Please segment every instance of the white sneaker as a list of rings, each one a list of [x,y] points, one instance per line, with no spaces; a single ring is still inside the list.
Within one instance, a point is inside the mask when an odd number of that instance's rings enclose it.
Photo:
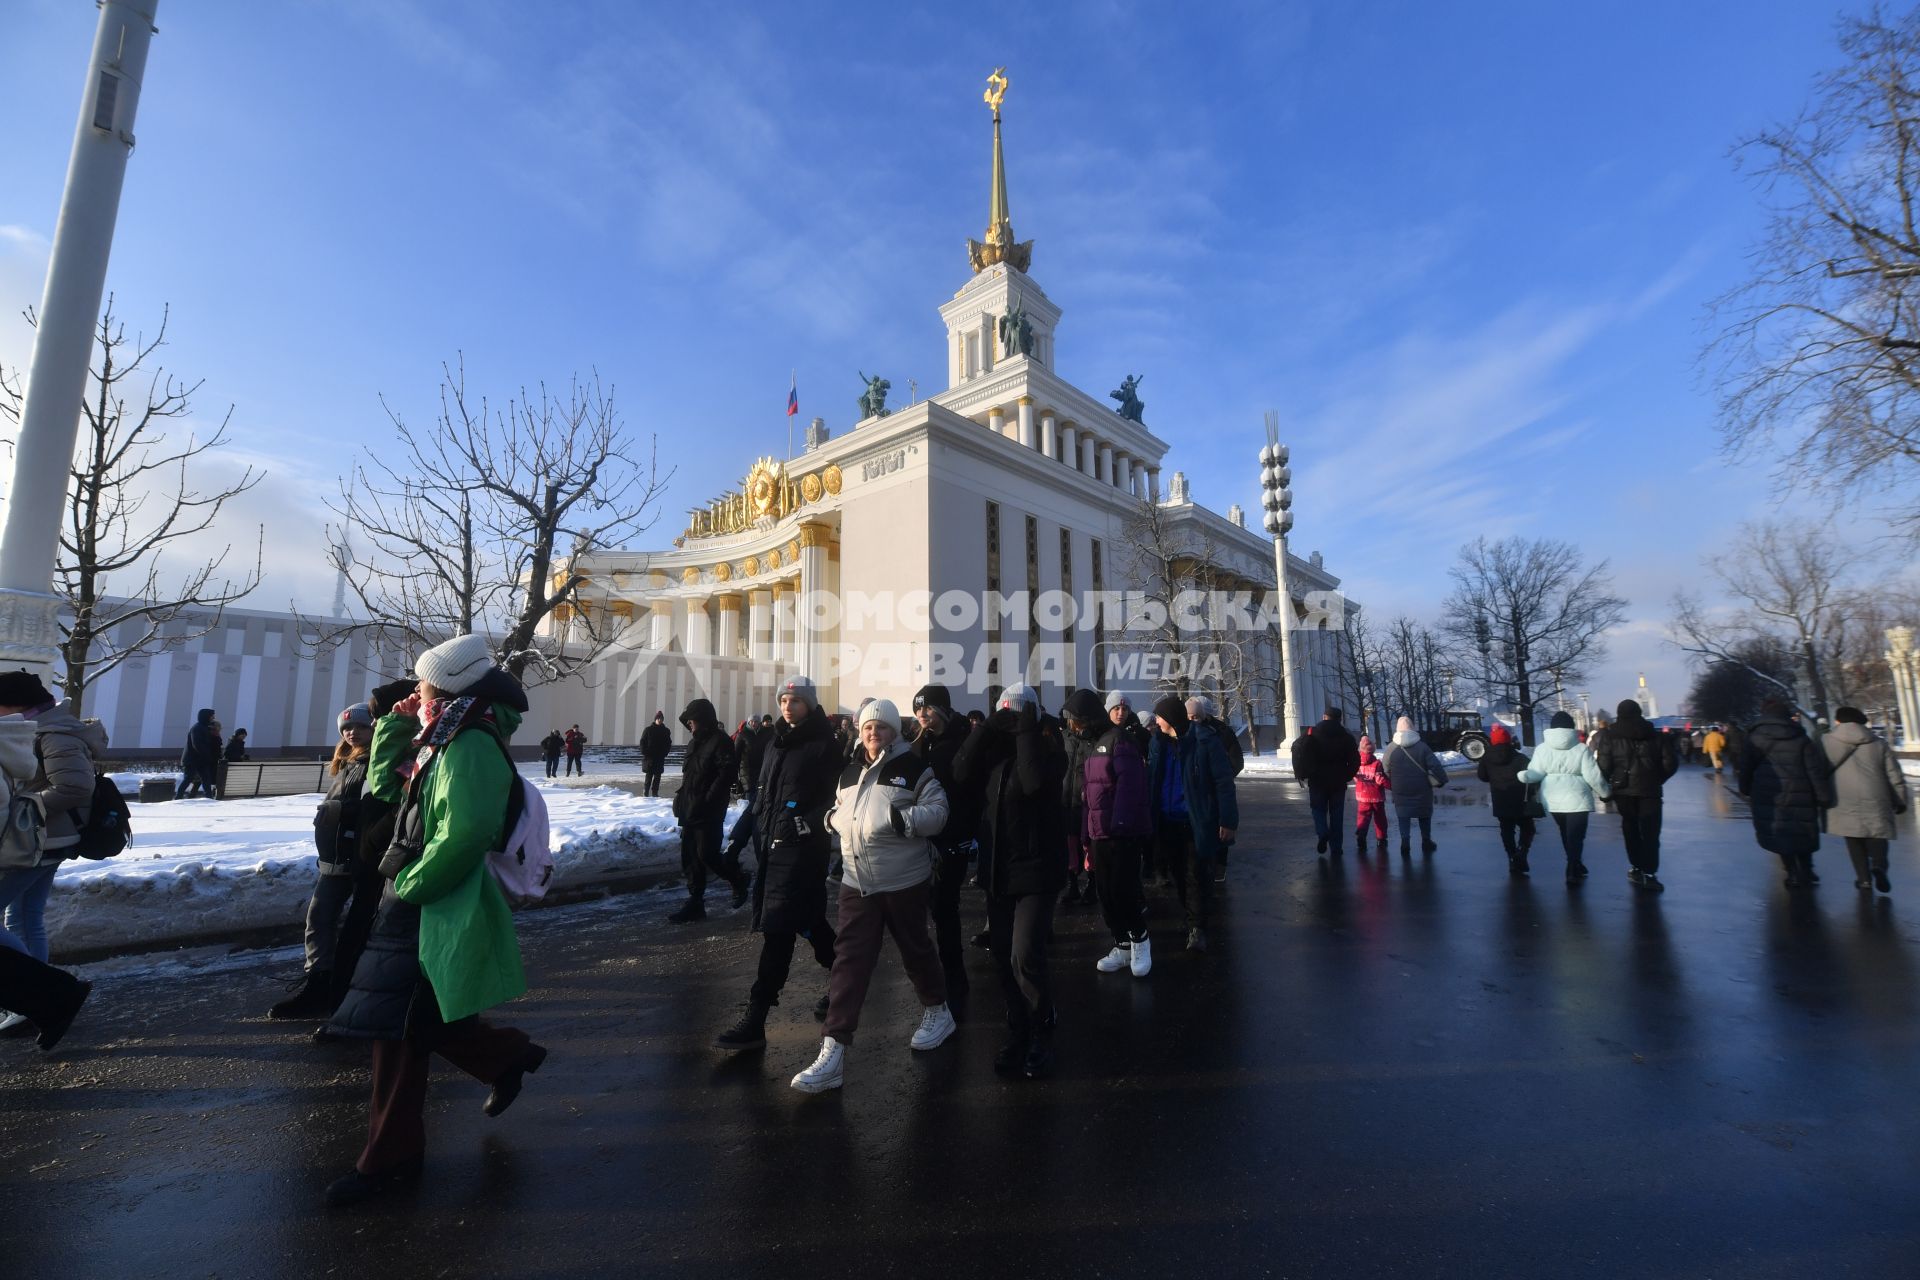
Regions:
[[[1144,936],[1132,943],[1130,965],[1132,975],[1137,978],[1146,976],[1151,972],[1152,964],[1150,941]]]
[[[1130,949],[1127,945],[1116,944],[1110,952],[1095,963],[1097,970],[1103,973],[1116,973],[1128,968],[1130,961]]]
[[[15,1012],[0,1010],[5,1016],[0,1018],[0,1032],[4,1032],[29,1021],[25,1015]]]
[[[844,1046],[831,1037],[825,1037],[819,1055],[810,1067],[793,1077],[790,1084],[793,1089],[808,1093],[819,1093],[842,1087],[845,1051]]]
[[[948,1006],[944,1003],[924,1010],[920,1025],[910,1040],[910,1049],[924,1051],[939,1047],[958,1027]]]

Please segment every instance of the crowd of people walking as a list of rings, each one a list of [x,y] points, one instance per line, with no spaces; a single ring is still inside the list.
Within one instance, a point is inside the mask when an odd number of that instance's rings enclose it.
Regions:
[[[993,1069],[1014,1080],[1051,1075],[1059,1020],[1049,952],[1058,911],[1097,906],[1111,943],[1094,969],[1141,981],[1153,973],[1156,903],[1188,952],[1205,953],[1239,826],[1240,743],[1208,697],[1164,697],[1137,713],[1128,694],[1073,690],[1054,715],[1025,683],[1000,691],[989,709],[961,714],[944,685],[923,686],[906,715],[889,699],[866,699],[852,716],[829,717],[812,682],[796,675],[778,689],[778,711],[725,730],[711,701],[695,697],[677,718],[686,735],[673,802],[687,897],[669,921],[705,920],[709,879],[723,881],[761,939],[743,1013],[712,1040],[723,1053],[762,1050],[802,943],[824,973],[819,1050],[790,1086],[811,1094],[843,1087],[884,940],[890,937],[921,1008],[906,1045],[930,1053],[956,1034],[968,999],[966,886],[978,887],[985,927],[971,939],[990,951],[1006,1032]],[[549,1055],[524,1032],[482,1017],[527,989],[508,898],[488,862],[526,822],[528,803],[509,746],[528,699],[479,636],[463,636],[420,654],[413,677],[387,683],[343,711],[315,827],[318,872],[306,913],[301,973],[270,1017],[318,1021],[316,1036],[372,1042],[367,1139],[355,1166],[327,1189],[330,1203],[351,1205],[421,1172],[429,1063],[436,1054],[489,1086],[485,1114],[503,1114]],[[1717,730],[1692,747],[1717,772],[1730,759],[1760,845],[1780,857],[1790,889],[1818,883],[1812,861],[1823,833],[1844,838],[1860,889],[1889,892],[1888,847],[1910,792],[1890,749],[1851,707],[1816,741],[1783,704],[1773,703],[1732,742]],[[1590,816],[1604,805],[1618,813],[1633,885],[1659,892],[1663,795],[1684,754],[1625,700],[1608,728],[1583,740],[1569,714],[1557,713],[1531,753],[1497,724],[1478,766],[1511,875],[1526,877],[1541,823],[1553,820],[1571,887],[1584,882]],[[105,736],[24,672],[0,673],[0,712],[34,722],[32,758],[0,759],[15,796],[31,797],[45,821],[30,861],[0,842],[0,999],[45,1048],[58,1043],[89,994],[86,982],[49,964],[43,909],[59,861],[86,852]],[[1402,858],[1434,855],[1434,794],[1451,780],[1442,759],[1404,716],[1382,752],[1332,707],[1290,749],[1294,774],[1306,790],[1320,856],[1343,857],[1351,786],[1355,852],[1388,853],[1392,806]],[[662,710],[640,738],[644,795],[656,797],[675,739]],[[541,740],[547,776],[581,772],[586,737],[577,728]],[[203,711],[189,740],[182,771],[199,777],[220,740],[216,716]]]

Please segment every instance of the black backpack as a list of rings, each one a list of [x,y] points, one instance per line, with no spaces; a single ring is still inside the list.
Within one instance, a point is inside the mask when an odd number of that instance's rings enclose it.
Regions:
[[[78,827],[78,842],[70,851],[89,859],[105,859],[121,853],[131,842],[132,830],[130,808],[115,782],[104,773],[96,773],[94,795],[84,821]]]

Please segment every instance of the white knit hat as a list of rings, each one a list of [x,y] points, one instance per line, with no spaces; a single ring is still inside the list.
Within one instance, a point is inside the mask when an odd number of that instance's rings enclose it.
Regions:
[[[1017,683],[1004,689],[996,703],[996,708],[1018,710],[1030,705],[1038,711],[1038,698],[1032,687],[1024,683]]]
[[[486,639],[478,634],[467,634],[445,642],[421,653],[415,662],[415,674],[421,680],[449,695],[460,695],[476,683],[494,667],[493,653]]]
[[[1196,695],[1187,699],[1185,705],[1189,718],[1194,720],[1217,717],[1217,709],[1211,697],[1204,695]]]
[[[896,706],[890,699],[878,698],[867,702],[859,711],[856,728],[862,726],[870,720],[878,720],[897,730],[900,723],[900,717]]]
[[[1131,710],[1131,703],[1129,695],[1119,690],[1108,692],[1103,707],[1109,712],[1118,707],[1124,707]]]

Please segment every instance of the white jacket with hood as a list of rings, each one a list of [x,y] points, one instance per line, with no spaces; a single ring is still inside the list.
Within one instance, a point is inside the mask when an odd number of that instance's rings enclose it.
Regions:
[[[1571,728],[1557,727],[1548,729],[1532,757],[1529,767],[1517,774],[1521,782],[1541,785],[1541,797],[1549,813],[1584,813],[1593,811],[1595,799],[1609,797],[1610,788],[1593,754]]]
[[[841,839],[842,885],[864,895],[903,890],[926,882],[932,876],[933,852],[929,840],[946,826],[950,801],[926,760],[910,750],[906,742],[897,737],[877,760],[869,764],[860,748],[843,770],[828,822]]]

